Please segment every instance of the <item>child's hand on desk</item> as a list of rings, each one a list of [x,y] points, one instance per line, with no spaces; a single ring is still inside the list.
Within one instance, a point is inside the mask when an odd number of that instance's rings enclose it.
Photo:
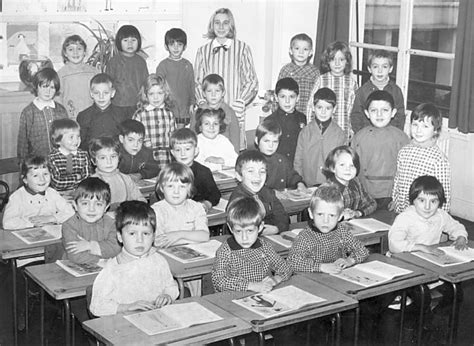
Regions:
[[[173,245],[174,244],[180,239],[180,235],[176,232],[171,232],[169,233],[163,234],[156,237],[155,242],[154,242],[156,247],[165,248],[166,248]]]
[[[342,270],[342,268],[334,263],[322,263],[320,266],[320,268],[321,272],[331,274],[337,274],[341,272]]]
[[[310,192],[309,191],[305,185],[304,183],[300,182],[297,185],[297,190],[302,193],[306,194]]]
[[[271,280],[265,280],[269,278],[266,278],[260,282],[252,282],[248,284],[248,290],[249,290],[262,293],[267,293],[271,291],[273,287],[273,284],[269,281]]]
[[[262,282],[271,284],[272,286],[272,287],[277,285],[283,280],[277,275],[275,276],[268,276],[262,280]]]
[[[210,156],[204,161],[210,163],[223,165],[225,162],[225,160],[221,157]]]
[[[160,308],[171,303],[172,302],[172,298],[167,294],[162,294],[157,297],[154,304],[154,308]]]
[[[66,250],[73,253],[78,253],[91,250],[91,246],[89,241],[87,241],[81,237],[79,236],[78,236],[80,240],[78,241],[72,241],[68,243],[67,242]]]
[[[468,249],[467,240],[464,236],[458,236],[455,241],[454,241],[452,245],[454,246],[456,250],[466,250]]]
[[[262,235],[269,235],[278,234],[279,232],[278,227],[274,225],[269,225],[265,224],[263,227]]]
[[[118,312],[123,312],[140,310],[142,311],[151,310],[155,308],[154,303],[152,302],[147,301],[143,300],[138,300],[138,301],[128,304],[120,304],[118,308]]]
[[[340,258],[335,261],[334,264],[342,269],[344,269],[352,266],[355,264],[355,260],[349,257],[347,258]]]
[[[128,174],[131,179],[136,183],[142,179],[142,175],[139,173],[131,173],[133,174]]]
[[[33,216],[29,218],[29,221],[36,226],[41,226],[47,224],[56,223],[57,221],[55,217],[51,215],[45,216],[47,215],[42,215],[44,216]]]
[[[393,200],[391,201],[390,201],[387,207],[388,210],[391,211],[395,211],[395,204]]]
[[[358,218],[362,216],[362,213],[359,211],[353,210],[349,208],[345,208],[343,212],[344,220],[346,221],[354,218]]]

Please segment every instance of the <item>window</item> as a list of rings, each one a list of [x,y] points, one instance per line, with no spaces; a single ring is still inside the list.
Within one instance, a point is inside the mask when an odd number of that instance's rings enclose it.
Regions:
[[[449,113],[454,59],[459,0],[440,0],[436,1],[424,0],[351,0],[351,22],[350,43],[354,57],[354,68],[361,84],[366,82],[370,76],[366,65],[368,53],[373,49],[385,49],[392,52],[394,59],[394,67],[391,76],[401,88],[406,99],[407,109],[411,110],[419,104],[425,102],[433,102],[446,117]]]

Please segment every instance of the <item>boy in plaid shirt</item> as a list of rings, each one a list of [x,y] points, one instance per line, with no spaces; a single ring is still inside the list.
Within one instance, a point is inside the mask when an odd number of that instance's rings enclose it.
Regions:
[[[212,272],[212,281],[216,291],[242,291],[269,292],[275,286],[291,277],[292,271],[286,261],[280,257],[266,240],[259,238],[259,234],[263,229],[263,220],[265,212],[261,203],[251,197],[242,197],[231,202],[228,208],[227,219],[228,226],[233,236],[228,238],[217,251]]]
[[[75,121],[71,119],[66,118],[53,121],[51,128],[53,142],[56,147],[48,157],[50,172],[51,170],[51,187],[59,191],[69,191],[75,189],[80,182],[91,174],[91,169],[88,154],[87,152],[79,148],[81,141],[79,124]]]

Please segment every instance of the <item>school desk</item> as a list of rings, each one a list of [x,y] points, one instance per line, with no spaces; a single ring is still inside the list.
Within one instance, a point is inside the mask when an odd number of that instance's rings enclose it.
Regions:
[[[171,272],[178,283],[180,294],[179,300],[184,298],[184,282],[197,279],[201,279],[203,275],[209,274],[212,270],[213,265],[215,258],[212,258],[185,263],[178,260],[164,253],[160,252],[166,259],[170,267]],[[282,255],[285,251],[288,252],[288,249],[266,238],[278,254]],[[217,240],[222,243],[231,235],[220,235],[222,236],[211,237],[210,240]]]
[[[474,279],[474,262],[463,263],[456,265],[442,267],[407,252],[402,252],[404,253],[392,254],[392,257],[434,272],[438,274],[441,280],[451,284],[453,291],[453,298],[448,328],[449,328],[448,339],[449,346],[455,344],[458,324],[459,312],[459,307],[456,298],[458,290],[458,285],[462,282]],[[452,242],[440,243],[439,246],[448,246]],[[472,249],[474,246],[474,241],[470,240],[468,244]]]
[[[70,274],[60,267],[55,263],[49,263],[40,265],[30,266],[25,269],[26,275],[41,287],[40,298],[40,341],[43,346],[44,342],[44,292],[48,293],[53,299],[63,302],[65,309],[65,336],[66,344],[70,345],[72,341],[71,332],[71,320],[70,299],[85,296],[87,287],[92,285],[97,274],[93,274],[80,277],[76,277]]]
[[[380,254],[371,254],[365,262],[376,260],[413,271],[411,273],[397,277],[391,280],[375,286],[365,287],[339,278],[325,273],[303,273],[303,275],[314,281],[332,288],[359,301],[370,298],[383,295],[389,293],[403,290],[402,299],[401,319],[399,339],[401,343],[403,327],[404,319],[404,309],[406,301],[406,289],[415,286],[419,286],[423,296],[424,289],[423,284],[429,283],[438,280],[438,274],[431,271],[397,259],[387,257]],[[357,343],[359,328],[359,307],[356,311],[355,327],[354,331],[355,341]],[[422,328],[423,322],[423,316],[424,302],[422,301],[420,305],[419,328]],[[419,338],[417,343],[421,343],[421,338]]]
[[[12,301],[13,323],[14,343],[16,346],[18,341],[17,320],[17,284],[16,279],[17,265],[16,260],[36,257],[44,254],[44,246],[54,244],[62,241],[59,239],[43,242],[40,244],[27,244],[14,235],[9,231],[0,230],[0,259],[10,263],[12,276]]]
[[[298,309],[272,317],[265,318],[258,314],[236,304],[232,300],[255,294],[255,292],[246,291],[244,292],[226,291],[204,296],[203,298],[245,321],[251,325],[254,332],[258,333],[260,346],[264,344],[264,333],[270,330],[289,325],[318,318],[332,315],[336,315],[336,346],[339,342],[340,338],[340,312],[356,308],[358,305],[357,301],[326,286],[315,282],[302,275],[293,275],[289,280],[281,283],[274,289],[287,286],[292,285],[314,295],[325,299],[325,301],[318,303],[302,307]]]
[[[194,297],[176,301],[174,304],[193,302],[197,302],[206,308],[223,318],[224,319],[218,321],[162,333],[154,335],[148,335],[139,329],[123,317],[123,314],[119,314],[97,318],[84,322],[84,329],[93,335],[98,341],[107,345],[115,345],[119,344],[126,345],[150,345],[165,344],[169,345],[202,344],[214,342],[231,338],[249,333],[252,327],[247,323],[200,297]]]

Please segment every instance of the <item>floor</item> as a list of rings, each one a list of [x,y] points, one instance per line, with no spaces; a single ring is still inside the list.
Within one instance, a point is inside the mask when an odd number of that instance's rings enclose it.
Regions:
[[[11,274],[8,266],[0,262],[0,346],[13,344],[11,313]],[[474,345],[474,333],[472,332],[474,316],[474,280],[463,284],[464,294],[464,301],[461,306],[457,345]],[[65,345],[60,304],[51,299],[47,298],[45,308],[45,333],[47,345]],[[268,343],[276,345],[300,345],[305,342],[306,334],[305,326],[300,325],[273,332]],[[39,344],[39,310],[38,297],[32,299],[29,334],[23,331],[19,332],[19,345],[34,345]],[[427,333],[425,345],[444,345],[442,329],[433,328],[433,332]],[[325,340],[324,331],[327,327],[324,321],[322,327],[314,326],[312,330],[312,340],[318,340],[318,344]],[[76,345],[89,345],[88,335],[81,331],[80,324],[76,324]],[[468,230],[470,239],[474,239],[474,223],[462,220]],[[209,277],[205,277],[203,290],[205,294],[213,291]],[[257,344],[257,340],[254,335],[250,335],[245,338],[245,345]],[[445,316],[438,316],[434,324],[442,327],[446,322]],[[403,344],[411,345],[410,332],[408,330]],[[224,345],[228,343],[219,343]]]

